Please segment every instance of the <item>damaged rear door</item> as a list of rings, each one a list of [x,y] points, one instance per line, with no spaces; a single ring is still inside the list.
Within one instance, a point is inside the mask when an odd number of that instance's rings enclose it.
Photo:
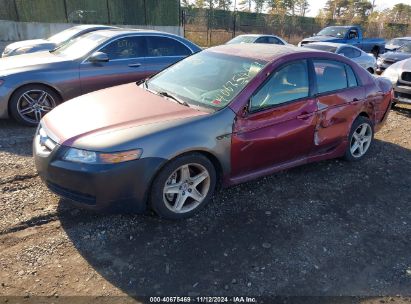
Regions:
[[[365,89],[361,87],[355,74],[350,66],[339,61],[331,60],[313,59],[313,65],[315,72],[315,79],[317,87],[317,92],[316,96],[318,109],[317,118],[312,155],[316,155],[331,152],[347,139],[352,123],[361,108],[365,98]]]

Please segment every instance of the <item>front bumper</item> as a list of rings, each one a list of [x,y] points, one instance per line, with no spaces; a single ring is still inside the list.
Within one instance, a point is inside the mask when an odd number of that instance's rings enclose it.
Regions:
[[[71,162],[62,160],[62,156],[64,155],[68,148],[57,144],[51,151],[47,151],[40,143],[39,136],[36,136],[33,143],[33,151],[36,167],[40,176],[50,190],[63,197],[70,199],[73,204],[80,207],[92,210],[121,210],[139,212],[144,212],[146,208],[147,195],[153,178],[165,160],[160,158],[143,158],[138,160],[115,164],[94,165]]]
[[[407,85],[409,86],[399,83],[397,83],[397,84],[393,86],[394,92],[394,102],[398,103],[402,103],[411,104],[411,86]]]

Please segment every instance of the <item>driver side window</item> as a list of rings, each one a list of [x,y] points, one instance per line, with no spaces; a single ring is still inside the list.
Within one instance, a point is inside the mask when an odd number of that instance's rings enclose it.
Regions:
[[[144,37],[124,37],[126,38],[121,38],[114,41],[109,44],[101,49],[100,51],[105,53],[109,56],[110,60],[127,59],[136,58],[145,56],[145,44]]]
[[[251,99],[250,108],[251,112],[260,110],[289,102],[295,100],[307,97],[309,96],[309,82],[307,62],[305,59],[300,61],[297,61],[280,68],[271,77],[258,91]]]

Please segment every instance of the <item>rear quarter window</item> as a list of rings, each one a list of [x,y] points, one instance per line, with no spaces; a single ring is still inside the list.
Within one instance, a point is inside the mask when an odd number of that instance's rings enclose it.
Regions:
[[[185,45],[178,41],[174,39],[166,37],[156,36],[146,37],[148,57],[171,56],[186,56],[191,55],[191,51]]]

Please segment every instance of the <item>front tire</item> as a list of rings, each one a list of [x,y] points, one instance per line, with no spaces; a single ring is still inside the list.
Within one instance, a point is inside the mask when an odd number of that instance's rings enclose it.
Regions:
[[[372,122],[368,118],[361,116],[359,116],[352,125],[348,140],[348,145],[345,153],[344,158],[349,161],[357,161],[363,158],[367,153],[371,147],[374,138],[374,134]]]
[[[49,112],[61,102],[61,98],[55,91],[48,87],[43,85],[27,85],[16,90],[11,97],[9,105],[11,116],[18,122],[27,126],[37,126],[43,116]]]
[[[150,192],[150,204],[152,209],[161,217],[169,219],[183,219],[191,216],[205,206],[209,201],[215,189],[216,181],[216,171],[214,166],[208,158],[201,154],[196,153],[181,156],[172,160],[163,167],[154,180]]]

